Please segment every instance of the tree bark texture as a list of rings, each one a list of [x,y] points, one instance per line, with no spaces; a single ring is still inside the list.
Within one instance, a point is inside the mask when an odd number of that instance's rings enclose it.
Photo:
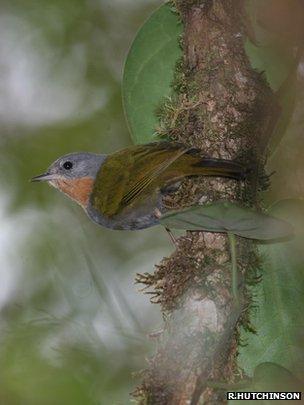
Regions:
[[[242,161],[253,168],[252,174],[248,180],[239,182],[230,179],[208,178],[189,179],[184,181],[178,191],[165,202],[169,208],[178,208],[198,203],[203,204],[221,200],[236,201],[245,206],[259,207],[259,192],[262,186],[261,175],[267,154],[267,144],[277,117],[277,106],[275,98],[262,75],[251,68],[244,49],[246,26],[242,0],[176,0],[174,4],[184,24],[184,34],[182,39],[183,57],[177,68],[172,99],[165,103],[160,118],[160,134],[165,133],[172,140],[199,148],[208,156],[218,157]],[[240,378],[241,372],[236,365],[239,325],[249,326],[247,310],[250,305],[250,295],[246,288],[249,279],[255,278],[259,260],[252,241],[237,238],[237,261],[240,279],[239,286],[241,305],[236,306],[231,293],[231,260],[227,234],[188,231],[185,236],[179,238],[177,251],[157,265],[154,273],[139,275],[137,280],[145,285],[153,295],[152,301],[160,303],[164,316],[164,328],[156,337],[156,354],[150,359],[148,369],[143,372],[143,381],[134,394],[140,403],[157,405],[214,404],[225,403],[225,392],[208,388],[208,380],[233,382]]]

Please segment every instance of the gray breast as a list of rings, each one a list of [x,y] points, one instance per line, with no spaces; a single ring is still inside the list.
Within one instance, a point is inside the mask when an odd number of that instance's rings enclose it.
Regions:
[[[111,217],[108,217],[98,212],[90,203],[86,210],[86,211],[91,220],[96,223],[107,228],[119,230],[138,230],[147,228],[158,224],[159,222],[157,218],[153,212],[145,213],[144,215],[140,215],[138,212],[130,211],[126,214],[122,214]]]

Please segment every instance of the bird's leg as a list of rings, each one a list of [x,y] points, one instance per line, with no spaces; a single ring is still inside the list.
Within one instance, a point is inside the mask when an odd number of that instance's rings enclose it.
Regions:
[[[239,305],[239,301],[238,282],[238,271],[237,267],[236,246],[236,242],[235,235],[232,233],[228,232],[228,238],[230,246],[231,258],[231,266],[232,272],[231,276],[232,280],[232,294],[234,298],[235,302],[237,306]]]
[[[167,232],[170,238],[170,239],[176,248],[178,247],[178,244],[176,239],[173,234],[169,228],[165,227],[165,229]],[[158,219],[161,218],[161,212],[157,207],[154,211],[155,215]]]
[[[167,232],[172,242],[176,248],[178,247],[178,243],[176,238],[175,238],[173,234],[169,228],[165,227],[165,229]]]

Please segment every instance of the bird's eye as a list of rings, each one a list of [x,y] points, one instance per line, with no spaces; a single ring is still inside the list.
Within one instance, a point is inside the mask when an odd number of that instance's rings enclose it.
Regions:
[[[63,168],[67,170],[68,170],[72,169],[73,165],[73,163],[69,161],[67,161],[63,163]]]

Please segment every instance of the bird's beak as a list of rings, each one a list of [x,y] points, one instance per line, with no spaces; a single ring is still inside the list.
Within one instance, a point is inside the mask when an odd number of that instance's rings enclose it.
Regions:
[[[58,178],[58,175],[50,173],[45,173],[34,177],[29,181],[33,182],[46,181],[50,181],[54,180]]]

